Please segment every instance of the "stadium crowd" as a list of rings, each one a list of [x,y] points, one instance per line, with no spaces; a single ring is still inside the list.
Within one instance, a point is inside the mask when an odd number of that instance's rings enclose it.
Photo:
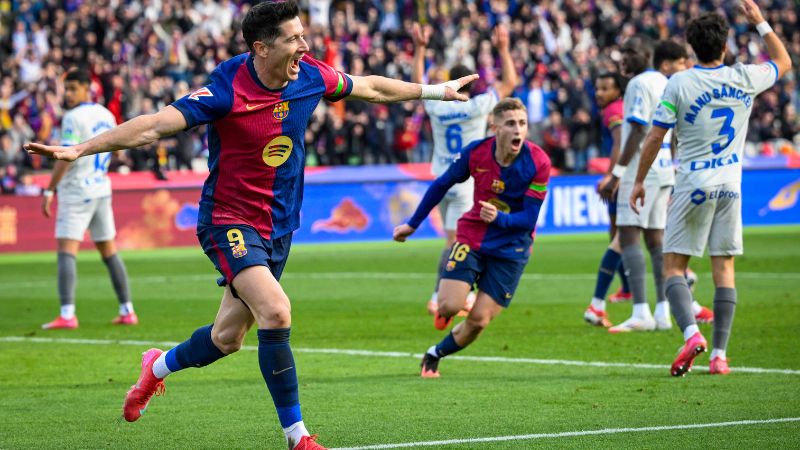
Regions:
[[[736,2],[691,0],[682,2],[646,0],[543,1],[503,0],[299,0],[306,13],[306,35],[314,56],[353,75],[375,74],[410,80],[413,48],[409,30],[416,21],[435,29],[428,50],[427,73],[431,81],[444,80],[451,65],[462,62],[482,75],[472,90],[483,91],[499,74],[499,61],[490,38],[493,25],[503,20],[510,26],[512,55],[523,81],[514,94],[528,106],[531,139],[543,146],[561,171],[584,172],[591,157],[607,155],[592,83],[599,72],[620,70],[620,43],[637,32],[682,42],[686,22],[702,10],[723,11],[733,25],[728,47],[736,61],[751,63],[768,59],[761,41],[735,9]],[[31,180],[32,171],[48,168],[50,163],[20,150],[24,141],[54,142],[58,140],[63,94],[55,81],[72,65],[85,64],[93,71],[93,96],[112,111],[118,122],[161,108],[203,84],[217,63],[246,50],[239,24],[251,2],[199,0],[0,0],[0,187],[5,194],[39,195]],[[432,144],[430,125],[419,101],[387,106],[346,101],[318,107],[306,134],[308,165],[350,165],[430,161]],[[800,3],[787,0],[765,0],[759,3],[794,59],[794,71],[756,100],[748,134],[747,156],[800,153],[800,88],[797,83],[800,64]],[[205,147],[202,129],[195,129],[154,145],[146,151],[120,152],[114,156],[111,171],[152,170],[161,178],[168,169],[203,168]]]

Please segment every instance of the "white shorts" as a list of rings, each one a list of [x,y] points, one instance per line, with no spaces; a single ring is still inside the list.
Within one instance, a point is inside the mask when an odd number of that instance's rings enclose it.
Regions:
[[[664,239],[664,252],[668,252],[691,256],[702,256],[707,245],[710,256],[727,256],[743,254],[741,206],[741,188],[739,183],[729,183],[720,185],[673,194],[669,207],[667,224]]]
[[[78,203],[66,202],[58,202],[56,217],[55,238],[60,239],[68,239],[82,241],[86,230],[89,229],[93,243],[113,240],[116,233],[113,213],[111,205],[111,197],[107,196]]]
[[[664,229],[666,224],[667,206],[672,186],[645,185],[645,203],[639,210],[639,214],[636,214],[630,207],[629,202],[634,184],[624,183],[619,186],[617,197],[617,215],[616,222],[617,226],[632,226],[644,229]]]
[[[473,204],[473,200],[474,180],[471,178],[465,182],[458,184],[450,188],[438,206],[442,220],[443,226],[446,231],[456,231],[458,219],[472,208]]]

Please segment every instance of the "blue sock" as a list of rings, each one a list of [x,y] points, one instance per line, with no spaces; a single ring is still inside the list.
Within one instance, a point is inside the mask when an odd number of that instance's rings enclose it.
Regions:
[[[630,288],[629,288],[627,275],[625,274],[625,270],[624,265],[620,259],[620,262],[618,268],[618,274],[619,274],[622,285],[622,290],[625,294],[630,293]]]
[[[621,255],[610,248],[608,248],[603,257],[598,272],[595,290],[594,293],[594,297],[598,299],[605,299],[607,293],[621,260]]]
[[[464,349],[456,343],[451,331],[440,343],[435,346],[435,350],[438,357],[441,358],[446,356],[457,352]]]
[[[282,328],[278,329],[257,329],[259,343],[258,352],[259,364],[263,375],[277,411],[279,419],[283,428],[287,428],[293,424],[302,420],[299,401],[298,383],[295,364],[289,342],[291,328]]]
[[[226,355],[215,346],[211,338],[211,331],[213,324],[200,328],[195,331],[190,338],[167,352],[165,359],[167,367],[172,373],[189,367],[203,367],[210,364]]]

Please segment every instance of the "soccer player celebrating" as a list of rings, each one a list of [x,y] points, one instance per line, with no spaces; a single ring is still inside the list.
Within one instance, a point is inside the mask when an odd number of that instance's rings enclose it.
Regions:
[[[715,287],[713,341],[710,368],[711,374],[727,374],[730,370],[725,356],[737,299],[734,276],[734,256],[743,254],[741,208],[741,185],[743,150],[754,97],[770,87],[791,68],[791,59],[785,48],[752,0],[744,0],[741,4],[742,13],[764,39],[771,60],[763,64],[727,66],[723,65],[729,28],[724,18],[716,13],[702,14],[687,25],[686,38],[698,58],[699,64],[669,80],[653,121],[653,127],[646,139],[634,186],[629,201],[630,207],[637,212],[651,202],[650,189],[644,180],[665,135],[673,128],[677,134],[679,166],[676,186],[669,209],[665,237],[665,261],[666,293],[677,323],[684,335],[685,345],[671,367],[671,375],[681,376],[691,369],[694,359],[707,348],[707,342],[698,329],[691,308],[691,294],[683,274],[691,256],[702,256],[707,245],[710,256]]]
[[[495,40],[500,58],[502,70],[502,81],[498,82],[485,93],[472,97],[465,103],[448,103],[432,101],[424,101],[424,107],[431,120],[434,148],[431,169],[434,175],[439,176],[443,174],[466,145],[472,142],[485,137],[488,124],[487,117],[497,102],[511,94],[519,82],[509,48],[509,34],[505,25],[499,23],[495,29]],[[448,255],[456,237],[456,225],[459,218],[472,208],[473,178],[468,178],[465,182],[454,185],[447,193],[438,206],[446,235],[446,245],[439,260],[435,290],[428,303],[428,312],[432,315],[438,311],[437,292],[442,273],[448,260]],[[429,29],[422,30],[420,26],[415,24],[412,34],[415,46],[412,82],[423,83],[426,45],[429,39]],[[457,79],[472,72],[461,64],[450,68],[450,79]],[[470,309],[475,298],[474,294],[470,292],[466,306],[466,312]],[[469,86],[465,86],[459,93],[469,96]]]
[[[616,192],[612,201],[608,201],[608,210],[610,221],[610,232],[611,242],[602,258],[597,278],[594,295],[584,314],[584,320],[593,325],[610,327],[611,323],[607,316],[605,309],[605,297],[612,281],[615,271],[619,273],[622,284],[620,290],[609,299],[613,302],[627,300],[631,298],[627,280],[621,260],[621,249],[616,227]],[[596,101],[602,109],[603,128],[611,135],[612,146],[609,169],[614,166],[618,158],[621,139],[621,126],[623,122],[623,103],[622,96],[625,91],[626,80],[621,74],[614,72],[608,72],[599,75],[596,80]],[[598,191],[609,181],[612,175],[610,171],[598,184]]]
[[[163,390],[165,376],[188,367],[203,367],[238,350],[254,322],[258,327],[258,357],[262,375],[271,395],[290,450],[323,449],[308,433],[302,420],[298,392],[297,370],[290,346],[290,301],[278,282],[287,259],[293,231],[298,228],[303,191],[304,133],[312,113],[322,98],[334,101],[348,97],[375,102],[392,102],[415,99],[468,100],[456,91],[478,76],[472,75],[437,86],[424,86],[376,76],[352,77],[310,57],[297,4],[291,0],[253,5],[242,22],[242,32],[250,51],[221,63],[211,75],[209,84],[154,114],[139,116],[90,140],[71,147],[27,144],[28,151],[66,160],[119,149],[138,147],[193,126],[208,124],[210,173],[202,190],[197,235],[204,250],[223,277],[217,282],[225,288],[214,324],[198,328],[189,339],[167,352],[152,348],[143,354],[139,379],[126,394],[123,410],[126,421],[138,421],[154,394]]]
[[[551,163],[544,150],[524,138],[527,134],[527,114],[525,106],[518,99],[510,98],[500,101],[492,111],[492,128],[497,135],[473,143],[466,147],[442,176],[436,179],[426,193],[416,211],[406,224],[401,224],[394,229],[394,239],[402,243],[412,234],[452,186],[472,176],[475,180],[472,208],[458,221],[456,242],[452,246],[439,288],[439,309],[435,317],[436,328],[443,330],[451,323],[452,319],[464,306],[468,294],[476,282],[478,290],[476,303],[464,321],[458,324],[440,343],[429,348],[422,360],[421,377],[439,377],[438,364],[440,359],[461,350],[472,343],[496,316],[509,305],[529,257],[533,233],[541,206],[545,197]]]
[[[629,319],[609,329],[612,333],[672,328],[668,305],[664,296],[662,268],[662,240],[666,217],[666,209],[671,187],[674,183],[674,173],[670,148],[670,136],[665,136],[658,155],[658,163],[648,172],[647,181],[653,193],[653,200],[642,214],[634,214],[624,201],[619,203],[617,222],[623,260],[633,297],[633,314]],[[633,185],[634,171],[626,172],[627,165],[638,163],[641,143],[651,125],[651,119],[666,84],[668,76],[685,69],[686,50],[681,46],[671,41],[660,41],[654,51],[650,39],[643,35],[637,35],[627,40],[623,45],[623,69],[634,76],[628,84],[624,96],[624,121],[622,128],[623,153],[612,169],[612,177],[601,189],[601,196],[609,202],[619,185],[619,198],[628,199]],[[642,232],[651,257],[657,297],[657,302],[654,317],[647,302],[645,277],[646,267],[644,256],[639,242]],[[595,310],[604,312],[604,303],[601,299],[590,306]],[[656,70],[649,69],[651,54]]]
[[[114,239],[116,233],[111,202],[111,185],[107,173],[111,154],[87,158],[74,162],[56,161],[48,188],[43,192],[42,212],[47,217],[51,217],[52,201],[57,191],[59,199],[56,215],[56,228],[55,233],[57,241],[58,286],[61,308],[60,315],[54,320],[41,326],[45,329],[76,329],[79,324],[75,311],[75,288],[77,280],[76,256],[87,228],[107,268],[119,302],[119,314],[111,323],[122,325],[137,325],[138,319],[133,308],[125,265],[119,255]],[[61,144],[65,146],[75,145],[114,127],[116,123],[113,114],[103,106],[90,101],[90,75],[86,69],[73,69],[68,71],[64,79],[64,100],[69,111],[63,116],[62,125]]]

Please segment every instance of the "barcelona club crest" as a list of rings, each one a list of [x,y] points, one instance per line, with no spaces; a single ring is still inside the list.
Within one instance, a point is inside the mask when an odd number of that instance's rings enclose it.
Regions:
[[[492,182],[491,189],[493,192],[498,194],[503,193],[505,189],[505,185],[504,181],[495,179]]]
[[[246,255],[247,255],[247,250],[244,244],[240,243],[241,244],[232,244],[232,254],[234,258],[240,258]]]
[[[273,110],[273,116],[276,120],[281,121],[287,117],[289,113],[289,101],[284,101],[276,104]]]

